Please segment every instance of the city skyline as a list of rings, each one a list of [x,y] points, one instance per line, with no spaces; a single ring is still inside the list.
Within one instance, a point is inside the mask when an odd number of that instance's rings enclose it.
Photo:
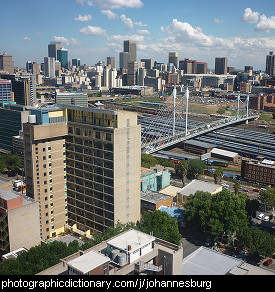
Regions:
[[[80,58],[82,64],[92,66],[99,61],[105,61],[108,56],[115,57],[117,68],[119,64],[119,52],[123,52],[123,40],[132,40],[137,42],[137,60],[151,58],[159,62],[168,63],[168,52],[178,52],[178,60],[189,58],[207,62],[210,69],[214,69],[215,63],[215,57],[228,57],[228,66],[233,66],[238,69],[242,69],[247,65],[253,66],[255,70],[265,70],[266,55],[275,48],[275,16],[269,11],[274,11],[275,3],[270,0],[266,0],[263,6],[255,1],[245,1],[229,5],[225,2],[215,0],[207,1],[198,1],[196,7],[191,2],[176,0],[167,1],[129,0],[85,0],[55,1],[29,0],[25,1],[13,0],[1,4],[2,15],[0,22],[1,27],[0,36],[2,40],[0,47],[0,53],[6,52],[13,56],[15,66],[24,67],[27,61],[43,62],[48,53],[48,44],[53,41],[61,42],[68,51],[70,61],[74,58]]]

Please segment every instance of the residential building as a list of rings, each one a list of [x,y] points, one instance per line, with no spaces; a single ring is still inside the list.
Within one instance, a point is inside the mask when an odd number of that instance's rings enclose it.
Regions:
[[[274,52],[270,52],[269,55],[266,56],[266,73],[270,76],[274,76],[275,74],[275,56]]]
[[[0,71],[2,71],[6,73],[7,74],[14,74],[14,62],[12,56],[7,54],[5,51],[3,55],[0,55]]]
[[[241,176],[246,179],[250,181],[262,183],[270,185],[275,185],[275,161],[268,160],[264,159],[260,161],[261,160],[255,160],[243,158],[242,160],[241,169]]]
[[[32,247],[40,244],[40,232],[39,209],[39,203],[36,201],[23,195],[13,193],[13,192],[2,189],[0,189],[0,223],[1,227],[0,240],[0,254],[1,256],[5,254],[16,250],[20,248],[28,249]]]
[[[23,124],[24,146],[25,155],[24,160],[26,191],[27,196],[34,199],[39,202],[40,208],[40,236],[43,241],[65,231],[64,227],[67,222],[67,197],[66,174],[66,161],[65,138],[68,132],[67,124],[63,120],[66,119],[66,110],[58,108],[51,108],[49,109],[44,109],[40,117],[36,118],[35,114],[30,115],[28,122]]]
[[[67,163],[68,214],[69,221],[69,225],[74,225],[80,230],[86,232],[103,232],[108,226],[113,226],[119,221],[123,223],[131,222],[135,222],[140,219],[140,193],[141,127],[137,123],[137,114],[133,112],[116,111],[93,108],[85,108],[70,106],[66,106],[68,115],[68,135],[66,139]]]
[[[228,74],[227,73],[227,67],[228,59],[226,57],[222,57],[220,58],[215,58],[215,74],[222,75]]]
[[[174,64],[175,68],[178,68],[178,53],[176,52],[169,52],[168,63],[169,65],[170,63]]]

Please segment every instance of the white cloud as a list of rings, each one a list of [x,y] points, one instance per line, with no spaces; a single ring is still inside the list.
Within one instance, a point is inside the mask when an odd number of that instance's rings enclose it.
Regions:
[[[89,15],[83,15],[83,16],[79,14],[78,17],[74,18],[75,21],[82,22],[88,21],[92,19],[92,15],[88,14]]]
[[[260,16],[259,21],[256,25],[254,29],[256,30],[254,31],[261,31],[270,32],[270,30],[275,30],[275,16],[271,16],[270,18],[266,17],[264,14]]]
[[[129,18],[127,18],[124,14],[120,16],[121,21],[125,23],[128,29],[133,29],[134,27],[133,21]]]
[[[150,35],[151,33],[147,30],[137,30],[136,32],[140,35]]]
[[[80,31],[82,34],[94,36],[106,36],[107,34],[106,30],[101,28],[102,27],[86,26],[88,27],[83,27]]]
[[[110,19],[114,20],[118,18],[118,15],[112,11],[110,10],[101,10],[101,13],[105,15]]]
[[[242,22],[253,23],[257,23],[259,19],[259,13],[257,12],[253,12],[250,8],[246,8],[243,15],[241,19]]]
[[[217,23],[223,23],[223,20],[217,19],[219,18],[214,18],[214,22]]]
[[[54,41],[59,42],[60,42],[65,45],[70,46],[79,46],[80,44],[80,43],[77,39],[73,38],[70,39],[63,37],[54,36]]]
[[[118,34],[120,35],[113,35],[108,37],[109,40],[112,41],[116,42],[120,44],[122,44],[124,40],[129,40],[136,41],[138,43],[143,43],[144,41],[144,36],[140,35],[132,34],[122,35]]]
[[[97,6],[101,8],[108,9],[113,9],[132,8],[140,8],[144,5],[142,1],[140,0],[88,0],[87,3],[90,6]],[[78,0],[80,5],[81,4],[82,4],[84,0]]]
[[[26,36],[26,37],[23,38],[24,40],[29,41],[31,40],[31,38]]]
[[[142,27],[146,27],[149,25],[145,24],[144,25],[141,21],[139,22],[134,22],[135,25]]]

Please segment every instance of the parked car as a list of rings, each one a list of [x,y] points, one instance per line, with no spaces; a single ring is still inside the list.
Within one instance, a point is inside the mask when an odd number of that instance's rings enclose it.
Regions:
[[[244,192],[249,192],[251,191],[247,189],[243,189]]]
[[[263,219],[265,215],[262,213],[258,215],[257,219],[263,220],[261,219]]]
[[[255,188],[255,189],[252,190],[255,192],[260,192],[260,190]]]
[[[265,221],[269,221],[270,220],[269,216],[266,216],[261,220]]]
[[[263,265],[267,266],[271,265],[272,261],[271,259],[267,259],[263,264]]]

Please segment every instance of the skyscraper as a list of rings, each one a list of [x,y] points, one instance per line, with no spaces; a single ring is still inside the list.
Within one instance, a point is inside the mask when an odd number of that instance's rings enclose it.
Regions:
[[[64,47],[63,46],[60,42],[51,42],[48,46],[48,57],[56,58],[54,59],[57,60],[57,50],[59,50]]]
[[[275,75],[275,56],[274,52],[271,51],[266,57],[266,73],[271,76]]]
[[[128,69],[128,65],[130,57],[130,54],[127,52],[120,52],[119,57],[120,70],[121,69]]]
[[[128,52],[130,54],[129,58],[129,62],[136,62],[136,41],[133,41],[128,40],[124,41],[124,52]]]
[[[170,63],[174,64],[175,67],[178,68],[178,53],[176,52],[170,52],[169,55],[168,61],[169,65]]]
[[[61,67],[65,69],[68,69],[69,65],[68,67],[68,50],[64,48],[60,48],[62,49],[57,50],[57,60],[61,63]]]
[[[112,70],[114,67],[115,69],[115,57],[107,57],[107,66],[110,65],[111,65]]]
[[[79,67],[80,65],[80,59],[78,58],[76,59],[72,59],[72,66],[74,66]]]
[[[14,62],[11,55],[8,55],[5,51],[3,55],[0,55],[0,71],[3,71],[9,74],[14,74]]]
[[[223,58],[215,58],[215,74],[222,75],[226,75],[227,73],[227,67],[228,59],[225,57],[221,57]]]
[[[55,78],[55,58],[53,57],[44,57],[45,74],[45,76],[51,78]]]

